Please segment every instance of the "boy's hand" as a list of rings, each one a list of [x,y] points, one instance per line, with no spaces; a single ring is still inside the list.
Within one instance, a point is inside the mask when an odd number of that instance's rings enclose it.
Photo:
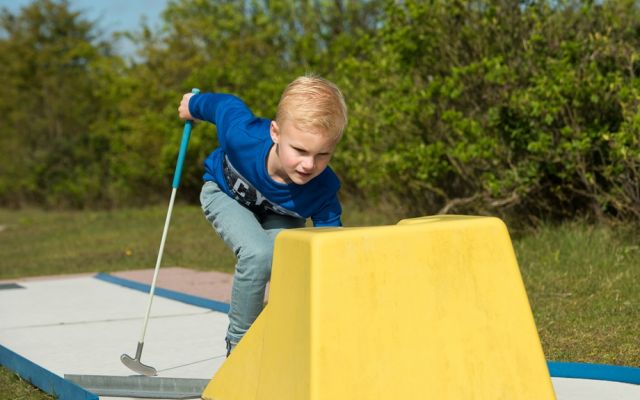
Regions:
[[[189,102],[190,98],[195,94],[192,93],[188,93],[184,94],[178,109],[179,117],[184,120],[193,120],[193,118],[189,111]]]

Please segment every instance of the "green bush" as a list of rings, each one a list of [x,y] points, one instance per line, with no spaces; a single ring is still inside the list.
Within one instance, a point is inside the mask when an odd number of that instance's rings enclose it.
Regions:
[[[638,57],[638,6],[632,1],[609,1],[599,6],[590,2],[517,4],[498,0],[470,2],[405,2],[388,5],[385,24],[378,34],[362,45],[367,54],[364,60],[354,57],[343,62],[346,91],[355,101],[346,149],[338,162],[348,181],[368,196],[375,192],[394,196],[413,213],[457,212],[487,213],[528,218],[571,218],[577,214],[638,219],[640,215],[639,178],[640,149],[634,124],[638,111],[638,80],[635,75]]]
[[[343,180],[344,196],[365,205],[394,204],[408,214],[457,213],[493,214],[526,222],[542,219],[571,219],[576,217],[640,219],[640,150],[639,135],[640,7],[632,0],[587,1],[433,0],[326,2],[177,0],[169,2],[159,31],[142,25],[139,31],[125,34],[139,47],[136,58],[126,60],[112,52],[108,45],[96,40],[92,24],[63,2],[37,0],[16,16],[4,11],[0,41],[0,72],[9,79],[0,96],[0,122],[7,133],[0,140],[10,162],[0,164],[0,205],[40,204],[55,207],[106,207],[164,202],[171,180],[182,129],[176,110],[182,94],[193,88],[239,94],[259,116],[273,117],[282,88],[295,77],[312,70],[336,82],[344,91],[350,111],[350,124],[332,164]],[[202,161],[216,145],[215,127],[203,123],[193,133],[181,188],[188,201],[196,202],[201,182]]]

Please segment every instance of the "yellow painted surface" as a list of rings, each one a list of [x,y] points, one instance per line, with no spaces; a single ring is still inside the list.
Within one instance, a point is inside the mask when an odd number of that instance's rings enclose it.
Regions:
[[[446,400],[475,399],[483,400],[512,399],[546,400],[555,398],[528,301],[507,230],[501,220],[485,217],[438,216],[400,221],[396,226],[333,229],[300,229],[283,231],[276,240],[269,304],[203,393],[203,398],[214,400],[288,400],[442,399]]]

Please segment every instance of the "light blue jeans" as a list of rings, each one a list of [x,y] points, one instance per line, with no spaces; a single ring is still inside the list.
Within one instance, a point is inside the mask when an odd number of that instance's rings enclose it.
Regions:
[[[221,190],[215,182],[206,182],[202,188],[200,199],[203,211],[206,218],[225,243],[235,253],[237,260],[233,281],[229,316],[229,324],[226,340],[233,345],[239,342],[263,308],[266,285],[270,278],[275,236],[281,229],[304,227],[305,223],[304,219],[274,214],[259,216],[240,204]]]

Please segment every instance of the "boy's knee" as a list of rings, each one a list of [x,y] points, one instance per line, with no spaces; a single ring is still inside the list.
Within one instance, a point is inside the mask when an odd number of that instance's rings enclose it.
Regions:
[[[238,256],[238,266],[242,265],[247,267],[247,271],[237,271],[251,274],[254,279],[268,280],[271,272],[271,265],[273,254],[273,246],[252,246],[249,248],[244,248],[239,251]]]

